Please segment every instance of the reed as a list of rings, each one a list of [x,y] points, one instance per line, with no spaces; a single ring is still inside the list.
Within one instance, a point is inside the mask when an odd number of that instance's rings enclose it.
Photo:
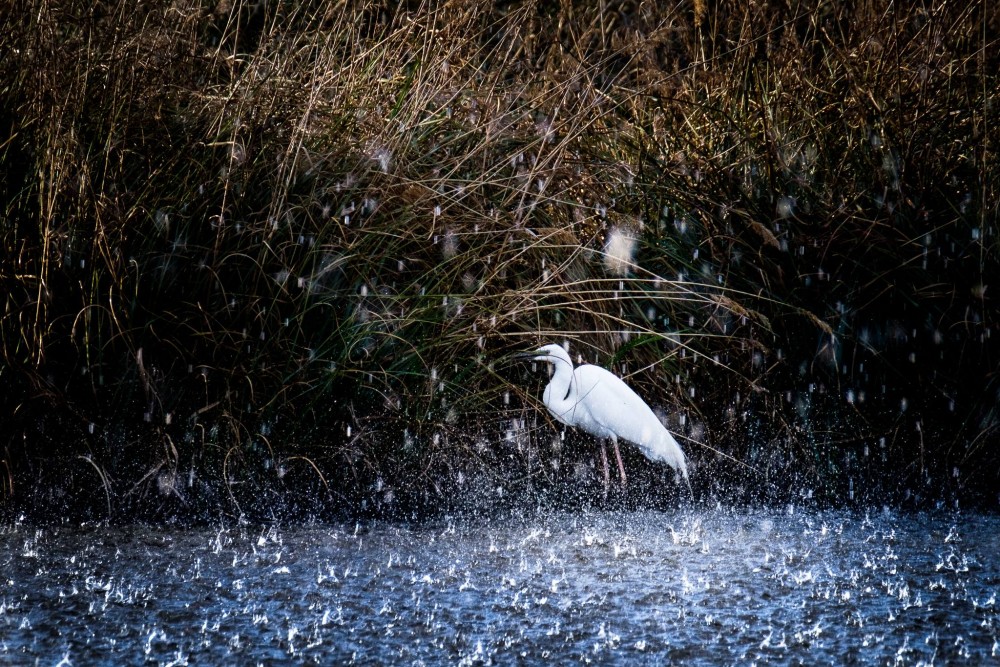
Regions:
[[[163,2],[135,12],[128,3],[20,0],[3,16],[0,112],[10,136],[2,145],[4,311],[0,320],[4,437],[0,491],[5,512],[84,516],[212,517],[347,511],[401,513],[468,503],[588,502],[597,486],[592,443],[571,434],[564,440],[539,409],[540,371],[511,362],[510,353],[546,342],[570,340],[574,352],[622,374],[663,413],[693,460],[699,496],[729,501],[987,500],[997,480],[993,305],[987,288],[997,268],[996,194],[997,11],[986,3],[797,2],[640,4],[308,2]],[[634,486],[623,502],[655,506],[671,500],[673,490],[633,453]]]

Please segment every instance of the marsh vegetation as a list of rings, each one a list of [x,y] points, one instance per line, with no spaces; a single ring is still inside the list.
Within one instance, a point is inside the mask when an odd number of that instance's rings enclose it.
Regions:
[[[598,497],[593,442],[571,433],[563,437],[539,407],[542,370],[510,362],[511,352],[567,340],[573,354],[623,375],[661,414],[689,455],[696,495],[704,501],[928,502],[996,504],[1000,434],[997,317],[997,120],[1000,12],[987,2],[608,2],[154,2],[16,0],[2,16],[0,82],[3,309],[0,313],[0,505],[5,513],[84,517],[265,516],[333,511],[407,513],[459,503],[591,503]],[[657,506],[673,501],[674,488],[632,451],[632,488],[614,503]]]

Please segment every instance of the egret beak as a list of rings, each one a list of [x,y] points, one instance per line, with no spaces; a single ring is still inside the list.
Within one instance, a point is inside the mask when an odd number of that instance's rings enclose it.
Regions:
[[[514,357],[521,360],[546,361],[552,359],[551,355],[539,348],[538,350],[516,353]]]

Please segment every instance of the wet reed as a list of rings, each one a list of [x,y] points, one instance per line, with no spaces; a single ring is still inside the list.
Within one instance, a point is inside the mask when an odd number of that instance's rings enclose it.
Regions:
[[[789,2],[572,3],[520,2],[161,2],[136,10],[129,3],[19,0],[3,17],[0,101],[3,221],[0,496],[5,511],[90,517],[256,516],[336,510],[404,513],[468,502],[591,502],[597,494],[593,442],[558,432],[539,409],[542,370],[510,361],[510,353],[554,340],[626,377],[663,415],[691,456],[699,498],[747,501],[990,500],[998,469],[996,310],[989,284],[997,272],[997,12],[989,3]],[[674,489],[632,451],[633,484],[626,505],[670,501]]]

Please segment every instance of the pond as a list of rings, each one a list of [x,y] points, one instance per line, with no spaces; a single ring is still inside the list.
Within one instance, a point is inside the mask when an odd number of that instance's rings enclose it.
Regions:
[[[8,526],[0,529],[0,661],[16,664],[269,664],[274,662],[396,664],[625,663],[668,664],[1000,664],[1000,518],[988,515],[842,511],[686,509],[663,513],[536,513],[482,519],[464,517],[421,523],[358,523],[296,527],[228,527],[189,529]]]

